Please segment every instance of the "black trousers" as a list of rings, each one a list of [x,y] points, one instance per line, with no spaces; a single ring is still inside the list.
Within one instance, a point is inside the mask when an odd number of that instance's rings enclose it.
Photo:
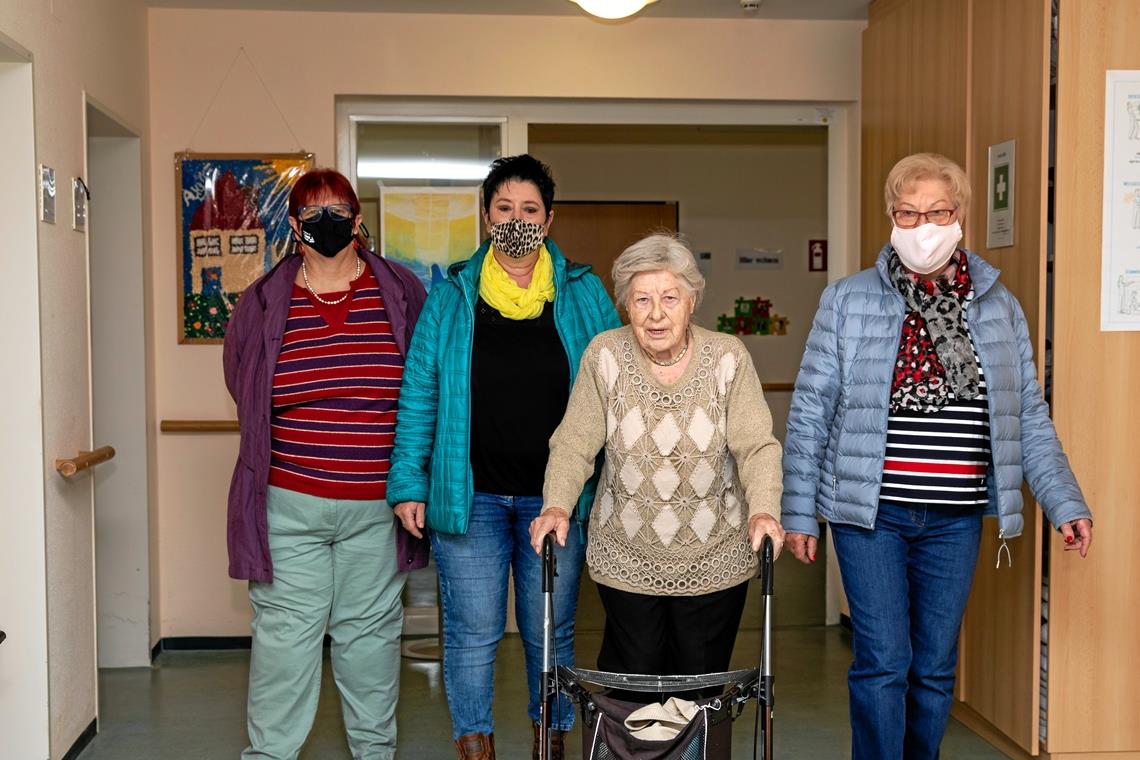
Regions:
[[[749,586],[745,582],[729,589],[698,596],[654,596],[621,591],[599,584],[597,588],[606,614],[606,621],[598,664],[598,670],[618,673],[658,675],[692,675],[724,671],[728,669]],[[639,697],[626,693],[616,696],[632,701],[656,701],[656,694]],[[689,693],[687,697],[703,696]]]

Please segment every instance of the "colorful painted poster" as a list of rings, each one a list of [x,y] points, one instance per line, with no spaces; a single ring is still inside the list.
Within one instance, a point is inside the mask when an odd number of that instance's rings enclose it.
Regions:
[[[180,262],[179,293],[179,343],[221,343],[231,314],[243,290],[291,250],[291,234],[287,219],[288,197],[297,179],[312,166],[312,154],[202,154],[182,153],[175,156]]]
[[[383,255],[411,268],[428,289],[445,275],[449,264],[469,258],[479,246],[479,187],[391,187],[380,184],[380,241]]]

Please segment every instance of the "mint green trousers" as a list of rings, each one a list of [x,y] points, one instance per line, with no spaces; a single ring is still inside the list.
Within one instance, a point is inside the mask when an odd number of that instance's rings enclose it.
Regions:
[[[349,747],[355,760],[393,760],[396,747],[396,706],[399,688],[400,645],[403,617],[401,596],[406,577],[397,571],[393,510],[383,501],[330,500],[272,487],[268,491],[269,542],[275,577],[272,583],[250,582],[249,593],[253,614],[247,725],[250,743],[240,757],[247,759],[295,760],[313,725],[320,690],[324,634],[327,630],[331,639],[331,663],[340,698]]]

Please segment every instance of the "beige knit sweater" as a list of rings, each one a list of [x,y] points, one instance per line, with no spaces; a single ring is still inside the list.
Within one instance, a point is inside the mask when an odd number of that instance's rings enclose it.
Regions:
[[[596,455],[604,446],[605,462],[589,523],[587,562],[592,578],[599,584],[639,594],[693,596],[730,588],[756,575],[757,559],[748,539],[748,518],[763,511],[779,519],[781,491],[781,447],[772,434],[772,420],[752,360],[739,338],[692,326],[692,355],[682,376],[670,386],[658,383],[629,326],[598,334],[585,351],[563,421],[552,436],[544,489],[544,505],[571,510],[594,467]]]

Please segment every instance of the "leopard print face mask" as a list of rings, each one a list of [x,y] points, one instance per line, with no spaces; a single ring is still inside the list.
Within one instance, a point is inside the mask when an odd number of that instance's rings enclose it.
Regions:
[[[519,219],[512,219],[493,225],[490,229],[490,235],[494,249],[511,258],[521,258],[535,251],[543,242],[545,238],[545,229],[544,225]]]

